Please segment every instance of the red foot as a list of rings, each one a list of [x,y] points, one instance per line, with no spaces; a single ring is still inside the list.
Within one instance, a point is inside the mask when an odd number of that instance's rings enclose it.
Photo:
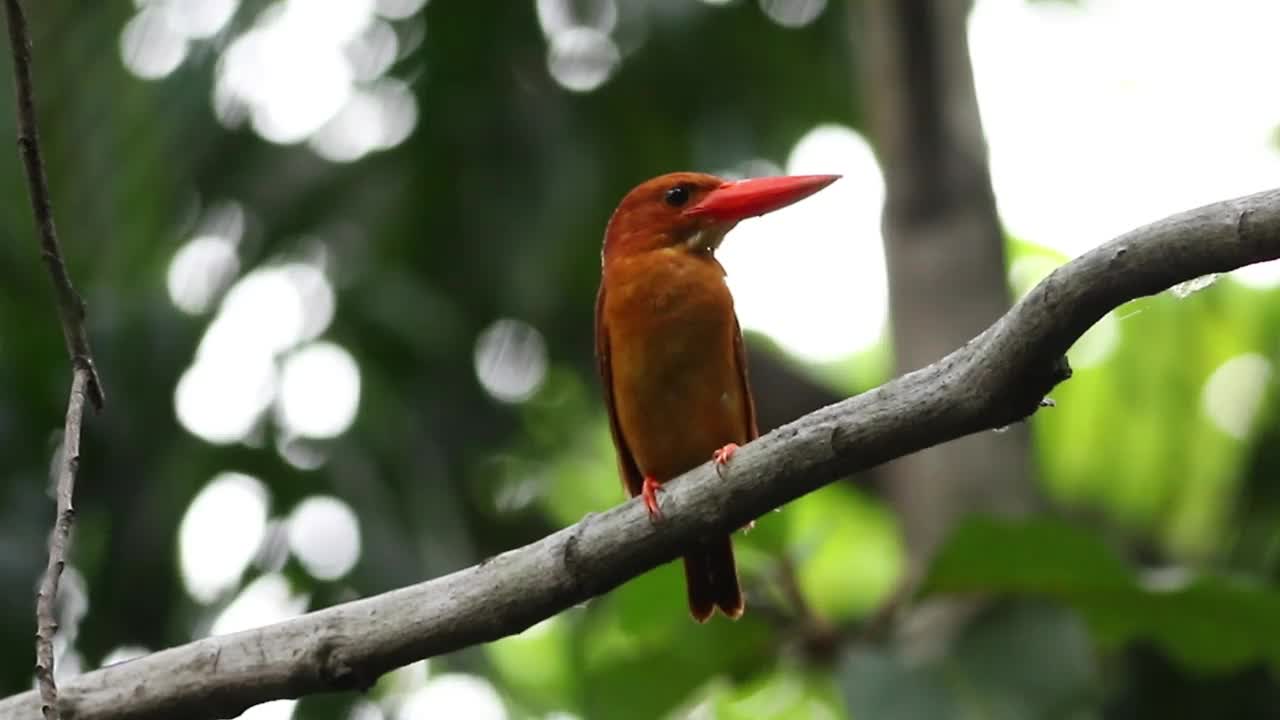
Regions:
[[[660,484],[652,477],[646,476],[643,481],[642,486],[642,497],[650,516],[651,520],[656,523],[662,521],[663,517],[661,509],[659,505],[657,494],[660,489]]]
[[[712,458],[717,474],[723,476],[720,468],[728,463],[734,453],[738,450],[739,446],[734,443],[729,443],[713,452]]]
[[[713,461],[718,465],[724,465],[728,463],[734,453],[738,450],[739,446],[734,443],[729,443],[714,452],[712,456]]]

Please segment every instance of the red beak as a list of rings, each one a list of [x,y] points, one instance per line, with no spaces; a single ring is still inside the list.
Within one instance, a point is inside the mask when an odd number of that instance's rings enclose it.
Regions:
[[[734,222],[768,213],[790,205],[819,191],[841,177],[837,175],[809,175],[756,178],[727,182],[707,194],[701,201],[685,210],[684,214],[688,216],[705,216],[720,222]]]

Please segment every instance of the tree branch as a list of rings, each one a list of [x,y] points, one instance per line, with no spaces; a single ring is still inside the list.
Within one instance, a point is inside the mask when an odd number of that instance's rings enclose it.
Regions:
[[[31,50],[25,17],[19,0],[5,0],[5,11],[13,60],[18,133],[17,140],[26,175],[33,216],[43,257],[55,290],[64,338],[72,363],[73,374],[56,481],[56,520],[50,536],[47,565],[36,599],[36,673],[41,701],[41,711],[46,720],[58,720],[58,692],[54,675],[53,638],[57,628],[56,605],[58,587],[65,564],[74,514],[72,500],[79,459],[79,445],[86,392],[98,410],[102,409],[105,398],[93,361],[86,330],[84,304],[72,285],[60,248],[54,222],[47,177],[39,143],[31,69]]]
[[[1187,211],[1124,235],[1056,269],[992,326],[938,362],[796,420],[741,448],[727,472],[726,483],[706,464],[663,486],[664,524],[654,527],[640,501],[632,500],[537,541],[449,575],[395,591],[309,613],[288,621],[231,635],[208,638],[82,675],[64,684],[60,707],[67,717],[81,720],[230,717],[259,702],[320,692],[369,687],[380,674],[413,661],[508,636],[673,559],[694,538],[723,533],[845,475],[942,442],[1021,420],[1035,411],[1046,393],[1070,374],[1063,354],[1085,330],[1118,305],[1196,277],[1280,257],[1280,189]],[[31,692],[0,701],[0,718],[32,717],[39,697]]]

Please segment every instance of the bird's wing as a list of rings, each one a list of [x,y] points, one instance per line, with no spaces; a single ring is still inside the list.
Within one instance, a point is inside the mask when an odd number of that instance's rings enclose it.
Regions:
[[[740,384],[740,391],[744,399],[744,408],[746,413],[747,441],[755,440],[759,435],[755,406],[748,378],[747,362],[744,341],[740,327],[735,313],[734,324],[734,348],[736,369]]]
[[[609,337],[604,315],[605,288],[603,281],[598,292],[595,313],[595,331],[597,368],[602,384],[604,399],[609,418],[609,425],[617,455],[617,466],[625,489],[632,498],[641,493],[643,478],[623,435],[618,416],[613,387]]]

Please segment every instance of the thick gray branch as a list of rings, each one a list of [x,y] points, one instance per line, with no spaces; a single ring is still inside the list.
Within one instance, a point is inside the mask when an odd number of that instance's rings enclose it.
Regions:
[[[1028,417],[1050,389],[1069,374],[1062,356],[1074,341],[1107,312],[1127,300],[1154,293],[1188,279],[1280,257],[1280,189],[1187,211],[1120,237],[1057,269],[985,332],[936,363],[796,420],[741,448],[723,481],[707,464],[666,485],[662,500],[667,522],[653,527],[640,501],[635,499],[536,542],[456,573],[388,593],[328,608],[264,628],[202,640],[92,672],[63,683],[59,706],[67,719],[232,717],[255,703],[325,691],[367,687],[382,673],[410,662],[510,635],[672,559],[693,538],[725,532],[841,477],[917,450]],[[30,692],[0,701],[0,718],[34,718],[40,712],[38,694]]]

